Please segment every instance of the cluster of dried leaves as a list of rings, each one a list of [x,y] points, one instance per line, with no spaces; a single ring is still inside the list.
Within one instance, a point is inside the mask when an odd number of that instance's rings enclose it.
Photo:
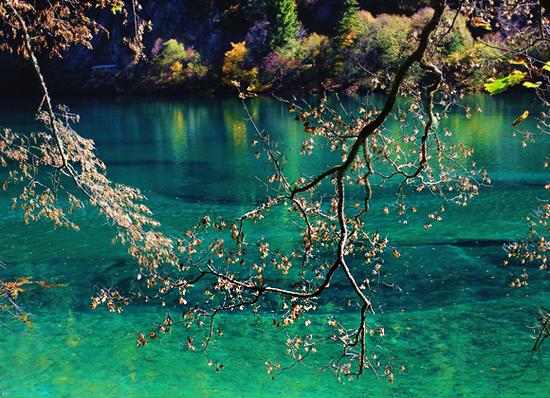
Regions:
[[[34,280],[30,277],[22,277],[12,281],[4,281],[0,280],[0,318],[12,318],[17,319],[24,323],[29,328],[33,327],[29,314],[23,310],[17,302],[18,297],[29,289],[29,287],[36,286],[45,289],[61,286],[58,284],[53,284],[43,281]],[[1,322],[0,320],[0,325],[5,325]]]
[[[101,1],[97,3],[61,1],[44,3],[39,5],[27,1],[3,0],[0,4],[0,13],[2,49],[19,53],[29,59],[35,71],[43,93],[43,100],[37,112],[37,120],[43,124],[45,131],[34,133],[20,133],[4,128],[0,133],[0,166],[8,168],[8,176],[3,185],[4,191],[11,185],[21,186],[20,194],[13,198],[13,208],[21,207],[26,222],[42,219],[50,220],[56,227],[79,228],[69,219],[73,210],[83,206],[83,199],[101,211],[117,230],[116,240],[128,246],[130,253],[141,267],[154,269],[166,264],[177,264],[177,258],[173,250],[174,245],[171,240],[156,230],[159,225],[152,217],[151,212],[143,203],[145,198],[138,189],[114,183],[107,178],[105,165],[96,155],[93,141],[83,138],[72,127],[78,120],[78,116],[70,113],[67,107],[61,106],[54,109],[36,57],[37,52],[46,50],[53,56],[59,56],[70,46],[80,43],[90,47],[93,34],[101,27],[87,15],[96,7],[110,7],[114,10],[122,11],[120,1]]]

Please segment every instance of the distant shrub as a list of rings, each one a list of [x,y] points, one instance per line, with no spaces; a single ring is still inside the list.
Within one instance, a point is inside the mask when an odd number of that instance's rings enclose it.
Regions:
[[[459,15],[454,22],[451,29],[446,35],[441,38],[441,50],[431,57],[438,62],[444,70],[445,75],[454,82],[456,88],[471,91],[477,91],[482,89],[483,85],[492,74],[494,67],[507,69],[504,65],[495,65],[495,60],[501,57],[500,51],[489,47],[480,43],[475,43],[467,26],[467,22],[463,16]],[[431,10],[427,11],[421,11],[413,16],[413,27],[423,26],[431,16]],[[454,17],[454,11],[448,10],[444,15],[444,19],[446,23],[441,29],[444,33],[451,27],[450,24]]]
[[[231,43],[232,48],[225,53],[225,55],[222,69],[223,81],[226,85],[231,85],[233,81],[245,86],[258,86],[258,68],[251,65],[250,56],[245,41],[237,43]]]
[[[200,55],[194,48],[190,47],[186,49],[183,44],[174,39],[171,39],[163,43],[162,48],[153,59],[153,66],[151,76],[151,80],[160,86],[169,87],[169,86],[188,85],[203,79],[208,74],[208,68],[203,62]]]
[[[282,49],[270,53],[264,58],[262,71],[263,73],[262,77],[266,82],[271,83],[280,82],[284,80],[289,80],[293,74],[296,74],[299,70],[301,64],[299,60],[295,58],[293,51],[285,51]]]
[[[465,18],[459,14],[455,19],[455,11],[451,10],[447,10],[442,17],[443,21],[440,31],[445,33],[450,27],[450,31],[439,39],[441,48],[435,56],[441,59],[464,52],[472,48],[474,41],[470,32],[467,26]],[[430,8],[424,8],[411,17],[411,28],[418,31],[427,24],[434,11]],[[450,24],[454,21],[452,28]]]
[[[164,42],[160,53],[156,56],[155,60],[159,65],[164,66],[168,66],[172,63],[181,59],[186,56],[186,52],[183,44],[174,39],[171,39],[165,42]]]
[[[300,41],[296,51],[299,58],[304,62],[310,64],[314,64],[323,59],[327,54],[330,45],[329,40],[326,36],[320,35],[316,33],[312,33],[304,38]]]
[[[497,50],[480,43],[475,43],[465,51],[452,53],[447,59],[446,66],[449,75],[455,75],[454,79],[457,83],[457,87],[471,91],[479,91],[483,89],[483,86],[492,75],[495,68],[502,70],[506,70],[506,66],[502,65],[496,65],[494,60],[501,59],[502,54]]]
[[[234,81],[239,82],[243,88],[254,86],[257,91],[272,89],[298,90],[303,89],[313,90],[321,86],[331,86],[350,91],[366,91],[374,89],[387,89],[393,75],[404,60],[416,47],[418,34],[432,17],[433,9],[426,7],[409,16],[405,15],[381,14],[375,17],[367,11],[359,11],[357,0],[344,0],[340,3],[330,38],[316,33],[309,34],[295,19],[294,0],[246,0],[245,12],[258,19],[246,20],[252,23],[243,41],[231,44],[231,48],[225,53],[221,70],[222,83],[227,86]],[[438,32],[438,52],[430,55],[430,59],[440,66],[457,87],[473,90],[479,89],[490,75],[497,52],[474,42],[464,17],[460,15],[455,19],[454,11],[447,9]],[[197,51],[173,39],[163,42],[158,39],[151,53],[153,60],[150,81],[159,86],[177,87],[199,81],[206,77],[208,68]],[[277,19],[284,26],[290,26],[289,31],[274,32],[274,24]],[[417,67],[417,78],[427,78]],[[280,44],[274,48],[274,36]],[[266,4],[258,9],[257,4]]]
[[[444,48],[442,55],[447,57],[450,56],[463,53],[473,48],[474,42],[471,34],[466,25],[465,19],[461,16],[459,16],[456,21],[450,33],[443,40],[443,44]]]
[[[412,16],[392,15],[384,14],[374,17],[367,11],[359,11],[356,17],[357,21],[353,41],[349,46],[335,48],[338,54],[335,58],[334,70],[336,71],[336,77],[342,84],[359,90],[380,87],[384,89],[387,73],[394,73],[407,56],[416,47],[416,42],[411,39],[411,33],[420,31],[431,17],[433,10],[429,8],[424,8]],[[455,62],[473,48],[473,39],[467,28],[464,18],[459,16],[450,32],[442,38],[443,50],[432,57],[444,63],[450,62],[451,58]],[[454,16],[449,12],[446,16],[449,23]]]
[[[383,14],[375,18],[368,11],[359,11],[356,17],[357,22],[352,44],[335,48],[335,63],[333,68],[336,72],[335,78],[343,85],[360,90],[377,86],[380,78],[388,72],[395,71],[413,46],[409,39],[409,34],[412,30],[412,21],[410,17]]]
[[[374,19],[370,28],[370,38],[363,37],[367,45],[366,49],[370,56],[371,60],[376,59],[378,69],[384,69],[395,70],[402,62],[412,48],[412,44],[408,37],[412,30],[412,19],[404,16],[383,14]]]
[[[266,56],[263,61],[262,70],[262,79],[264,83],[270,86],[277,86],[283,84],[296,87],[296,85],[303,86],[321,82],[327,73],[328,62],[330,47],[330,42],[327,37],[316,33],[313,33],[301,39],[289,41],[284,47],[280,47]]]

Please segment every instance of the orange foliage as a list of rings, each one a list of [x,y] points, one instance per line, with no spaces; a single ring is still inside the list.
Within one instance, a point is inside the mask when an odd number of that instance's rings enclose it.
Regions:
[[[256,67],[248,68],[248,62],[249,52],[244,41],[237,43],[231,43],[232,49],[226,51],[222,70],[224,84],[230,85],[237,81],[240,84],[248,86],[256,86],[258,82],[258,68]]]

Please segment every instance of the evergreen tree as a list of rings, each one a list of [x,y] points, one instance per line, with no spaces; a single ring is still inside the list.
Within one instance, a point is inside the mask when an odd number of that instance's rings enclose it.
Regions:
[[[298,23],[297,8],[295,0],[271,0],[271,5],[269,14],[270,30],[271,36],[269,44],[270,44],[271,50],[284,45],[290,40],[294,39],[296,36],[298,28]]]
[[[359,10],[358,0],[343,0],[342,2],[336,27],[336,34],[340,41],[345,41],[352,33],[357,24],[357,14]]]

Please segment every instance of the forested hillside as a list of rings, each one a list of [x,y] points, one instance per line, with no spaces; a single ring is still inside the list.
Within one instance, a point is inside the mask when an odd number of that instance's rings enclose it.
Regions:
[[[417,40],[411,33],[428,19],[432,12],[426,1],[290,0],[148,0],[141,3],[124,25],[119,10],[103,10],[97,18],[105,29],[94,38],[93,51],[82,46],[71,48],[61,59],[49,60],[43,54],[46,76],[55,91],[99,90],[108,92],[165,91],[180,93],[199,90],[206,93],[228,91],[233,81],[252,87],[257,91],[316,91],[327,89],[354,92],[385,89],[387,74],[393,72]],[[474,26],[460,17],[455,22],[439,56],[446,69],[453,71],[460,89],[478,90],[486,80],[494,74],[492,59],[498,56],[498,50],[485,44],[501,40],[497,25],[491,21],[480,21]],[[20,90],[25,87],[27,73],[22,64],[5,55],[2,63],[4,86],[17,83]],[[143,37],[143,56],[138,59],[124,38],[138,34]],[[450,27],[453,14],[450,8],[445,17]],[[510,65],[496,65],[507,73]]]

